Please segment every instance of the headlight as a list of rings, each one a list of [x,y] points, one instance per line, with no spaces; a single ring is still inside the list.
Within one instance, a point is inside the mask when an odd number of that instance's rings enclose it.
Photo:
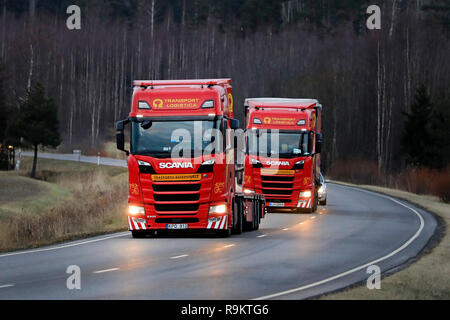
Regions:
[[[151,166],[151,164],[147,162],[140,160],[138,160],[138,165],[141,166]]]
[[[254,190],[248,189],[244,189],[244,193],[247,194],[253,194],[256,192]]]
[[[252,164],[260,164],[262,163],[258,160],[253,158],[251,160]]]
[[[256,159],[252,158],[251,161],[252,164],[254,168],[261,168],[263,167],[260,161]]]
[[[253,120],[253,124],[262,124],[261,120],[258,118],[254,118]]]
[[[131,205],[128,208],[128,213],[131,215],[136,216],[141,215],[145,215],[145,208],[141,206],[137,206]]]
[[[318,193],[323,194],[325,191],[324,187],[322,186],[318,189]]]
[[[226,205],[225,204],[222,204],[218,205],[210,206],[209,211],[209,213],[213,213],[222,214],[226,213],[227,209]]]
[[[310,198],[312,194],[311,191],[302,191],[304,192],[300,192],[299,197],[300,198]]]
[[[202,163],[202,165],[214,165],[215,161],[215,159],[209,159],[211,160],[207,160]]]

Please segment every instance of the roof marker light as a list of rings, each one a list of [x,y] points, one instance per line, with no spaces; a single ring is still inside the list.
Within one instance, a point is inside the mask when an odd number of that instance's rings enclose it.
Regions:
[[[306,124],[306,120],[304,119],[302,119],[298,121],[297,125],[305,125]]]
[[[254,118],[253,121],[254,124],[262,124],[261,120],[258,118]]]

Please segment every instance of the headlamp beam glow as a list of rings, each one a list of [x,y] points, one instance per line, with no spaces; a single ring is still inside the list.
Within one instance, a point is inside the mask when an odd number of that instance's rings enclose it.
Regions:
[[[305,191],[301,192],[300,191],[299,198],[310,198],[312,194],[311,191],[307,190],[309,191]]]
[[[141,206],[129,205],[128,208],[128,212],[129,214],[134,216],[141,215],[145,215],[145,208]]]
[[[227,208],[225,204],[222,204],[218,205],[210,206],[209,211],[209,213],[223,214],[227,212]]]

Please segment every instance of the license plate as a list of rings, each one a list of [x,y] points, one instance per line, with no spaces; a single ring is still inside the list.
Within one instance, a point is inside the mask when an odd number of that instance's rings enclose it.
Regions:
[[[283,207],[286,205],[283,203],[277,203],[269,202],[269,207]]]
[[[174,230],[179,230],[188,229],[188,224],[167,224],[166,227],[167,229]]]
[[[152,175],[152,180],[157,182],[166,181],[196,181],[201,180],[201,174],[161,174],[157,175]]]

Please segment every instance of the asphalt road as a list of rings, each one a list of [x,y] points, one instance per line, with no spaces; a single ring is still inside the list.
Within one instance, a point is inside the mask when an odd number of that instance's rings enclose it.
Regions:
[[[228,238],[216,238],[212,236],[182,234],[158,238],[132,239],[130,233],[126,232],[92,238],[33,250],[0,254],[0,299],[259,299],[301,299],[332,291],[368,279],[367,267],[376,264],[384,272],[401,265],[417,255],[430,239],[436,227],[436,221],[430,214],[406,202],[363,190],[334,184],[328,184],[328,207],[320,207],[316,214],[297,214],[273,213],[266,216],[259,230]],[[65,284],[69,276],[66,272],[69,265],[78,265],[81,271],[81,289],[69,290]]]

